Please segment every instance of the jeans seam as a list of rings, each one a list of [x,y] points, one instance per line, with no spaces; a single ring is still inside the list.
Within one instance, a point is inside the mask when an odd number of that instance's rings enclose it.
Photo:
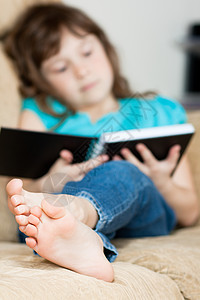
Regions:
[[[105,248],[113,253],[110,253],[108,257],[107,257],[110,262],[113,262],[116,258],[118,256],[118,252],[115,246],[110,242],[106,235],[102,233],[97,230],[94,231],[99,235],[102,240],[104,247]],[[108,239],[108,241],[106,240]]]

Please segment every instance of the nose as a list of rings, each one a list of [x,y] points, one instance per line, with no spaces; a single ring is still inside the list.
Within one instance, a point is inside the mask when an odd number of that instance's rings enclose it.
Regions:
[[[79,79],[83,78],[89,74],[89,69],[87,65],[82,63],[83,64],[77,64],[74,66],[74,70],[75,76]]]

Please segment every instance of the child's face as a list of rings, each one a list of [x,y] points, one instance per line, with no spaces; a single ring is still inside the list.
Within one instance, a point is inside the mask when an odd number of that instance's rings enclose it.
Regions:
[[[101,43],[95,35],[89,34],[83,37],[77,37],[65,29],[63,32],[60,51],[55,55],[49,58],[42,63],[41,70],[43,75],[60,97],[65,100],[67,104],[69,104],[76,110],[87,108],[89,106],[97,104],[102,101],[105,101],[111,97],[112,97],[113,71],[109,60]]]

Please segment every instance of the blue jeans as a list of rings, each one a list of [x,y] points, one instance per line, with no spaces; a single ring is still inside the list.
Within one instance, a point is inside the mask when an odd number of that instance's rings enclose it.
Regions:
[[[176,224],[176,217],[174,212],[165,201],[151,180],[132,164],[126,161],[110,161],[88,172],[81,181],[69,182],[63,188],[62,194],[68,194],[84,198],[91,202],[98,214],[99,218],[95,228],[96,233],[100,236],[103,241],[105,255],[110,262],[114,261],[118,253],[116,249],[110,240],[116,237],[119,238],[156,236],[169,234]],[[24,235],[20,233],[21,242],[24,240]]]
[[[156,236],[169,234],[176,225],[176,217],[174,211],[168,205],[151,180],[132,164],[126,161],[110,161],[88,172],[81,181],[73,182],[68,182],[63,189],[62,194],[68,194],[84,198],[91,202],[98,214],[99,218],[95,228],[96,233],[100,236],[103,241],[105,254],[110,262],[114,261],[118,253],[116,249],[110,240],[116,237],[119,238]]]

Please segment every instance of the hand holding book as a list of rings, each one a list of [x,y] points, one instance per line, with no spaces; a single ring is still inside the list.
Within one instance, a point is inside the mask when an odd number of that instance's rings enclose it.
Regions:
[[[67,150],[63,150],[60,152],[60,156],[50,168],[48,172],[44,175],[38,179],[42,190],[45,191],[54,193],[61,192],[67,182],[72,181],[80,181],[85,175],[87,173],[94,168],[95,168],[107,161],[109,158],[106,154],[97,156],[99,157],[89,159],[89,160],[79,163],[72,164],[73,158],[73,154]]]
[[[175,145],[171,147],[167,156],[164,160],[159,160],[155,158],[155,157],[149,149],[143,144],[140,143],[136,145],[136,149],[139,153],[143,160],[143,162],[142,162],[136,157],[133,154],[129,149],[125,148],[121,150],[121,153],[126,160],[132,163],[138,167],[141,171],[152,179],[156,185],[160,185],[160,181],[164,178],[165,178],[164,182],[166,182],[167,178],[171,176],[171,175],[174,171],[180,156],[180,149],[181,149],[180,145]]]

